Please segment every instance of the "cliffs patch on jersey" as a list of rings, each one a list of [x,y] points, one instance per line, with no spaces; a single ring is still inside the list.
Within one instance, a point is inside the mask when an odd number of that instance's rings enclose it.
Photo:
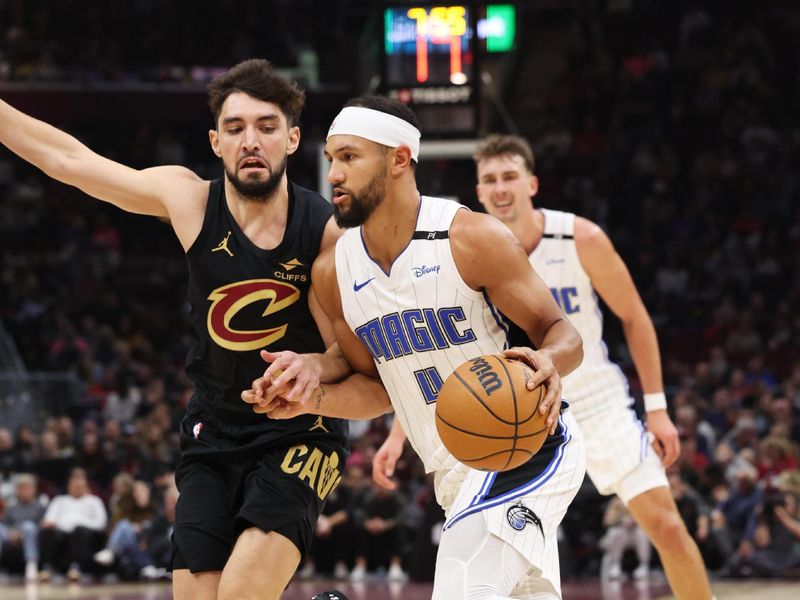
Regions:
[[[283,337],[287,328],[287,324],[261,328],[257,325],[251,328],[241,328],[243,323],[236,328],[232,324],[237,317],[247,312],[252,313],[254,303],[267,301],[266,307],[260,315],[261,319],[286,308],[296,302],[301,296],[300,290],[292,284],[270,279],[252,279],[225,285],[213,290],[208,298],[212,303],[208,310],[207,325],[209,335],[221,347],[234,351],[249,351],[264,347]],[[247,325],[254,325],[259,315],[248,314]]]

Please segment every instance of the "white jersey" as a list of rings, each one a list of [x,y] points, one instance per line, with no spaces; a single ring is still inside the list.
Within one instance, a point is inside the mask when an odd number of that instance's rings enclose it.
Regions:
[[[443,382],[456,368],[467,360],[483,354],[500,353],[507,345],[507,330],[484,293],[471,289],[461,278],[452,255],[448,232],[456,212],[464,207],[453,201],[422,196],[415,231],[409,244],[386,273],[369,255],[361,236],[361,228],[350,229],[338,240],[335,250],[335,264],[344,317],[350,327],[370,351],[403,429],[428,472],[451,468],[458,463],[442,444],[435,426],[435,402]]]
[[[609,360],[606,346],[602,339],[603,319],[598,299],[591,282],[579,259],[573,234],[575,215],[571,213],[540,209],[544,216],[544,230],[542,239],[530,255],[529,259],[535,271],[550,288],[555,299],[582,337],[584,350],[583,362],[578,368],[562,380],[564,396],[579,419],[589,417],[607,409],[610,404],[628,406],[632,401],[629,396],[627,380],[619,367]]]

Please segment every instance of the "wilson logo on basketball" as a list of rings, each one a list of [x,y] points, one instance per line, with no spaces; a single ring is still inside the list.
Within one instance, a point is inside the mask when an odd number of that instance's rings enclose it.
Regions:
[[[487,397],[502,387],[502,382],[497,374],[486,360],[480,357],[471,360],[472,364],[469,370],[476,375]]]
[[[216,289],[207,298],[213,302],[208,310],[207,325],[210,336],[221,347],[235,351],[248,351],[261,348],[283,337],[287,328],[286,324],[270,328],[251,330],[238,330],[231,327],[232,319],[246,307],[256,302],[268,301],[267,306],[261,316],[265,317],[284,309],[298,300],[301,296],[299,289],[290,284],[269,279],[253,279],[226,285]]]

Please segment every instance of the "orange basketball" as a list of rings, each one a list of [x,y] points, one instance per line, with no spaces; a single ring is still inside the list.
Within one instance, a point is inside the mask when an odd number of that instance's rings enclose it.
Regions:
[[[439,393],[436,408],[436,421],[438,432],[444,445],[458,460],[472,468],[489,471],[502,471],[512,469],[524,463],[539,451],[548,434],[545,415],[540,414],[538,408],[546,393],[545,387],[541,385],[532,390],[527,390],[526,383],[533,375],[532,369],[519,361],[510,360],[501,355],[484,355],[467,361],[458,367],[445,381]]]

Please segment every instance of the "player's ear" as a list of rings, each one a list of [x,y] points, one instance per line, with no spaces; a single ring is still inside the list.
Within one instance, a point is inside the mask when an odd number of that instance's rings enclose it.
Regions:
[[[529,182],[529,193],[531,198],[535,196],[538,192],[539,184],[538,176],[532,175],[531,174]]]
[[[480,203],[480,204],[485,205],[485,203],[482,197],[480,185],[480,183],[479,183],[475,185],[476,195]]]
[[[392,172],[394,174],[399,174],[404,170],[411,167],[411,151],[409,147],[404,145],[401,145],[393,149],[393,158],[391,162]]]
[[[222,154],[220,149],[219,135],[217,130],[211,129],[209,132],[209,139],[212,150],[216,156],[221,158]]]
[[[299,126],[294,126],[289,128],[289,132],[287,150],[287,154],[292,154],[296,151],[299,146],[301,134]]]

